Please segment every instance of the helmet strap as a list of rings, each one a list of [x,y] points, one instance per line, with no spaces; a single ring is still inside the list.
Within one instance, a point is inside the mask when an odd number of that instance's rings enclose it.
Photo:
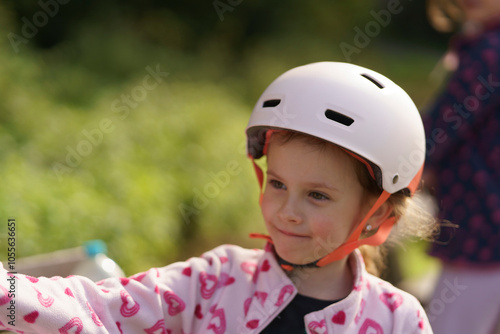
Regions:
[[[366,223],[373,215],[387,200],[391,195],[388,191],[383,190],[379,197],[371,208],[353,232],[349,236],[344,243],[322,258],[313,262],[306,264],[293,264],[281,258],[276,254],[281,267],[285,270],[290,271],[295,268],[308,267],[321,267],[344,258],[357,248],[363,245],[377,246],[382,244],[387,240],[392,228],[396,221],[396,217],[389,217],[382,222],[376,232],[367,238],[359,239],[365,227]],[[249,154],[248,156],[252,162],[256,173],[260,189],[259,203],[261,206],[263,198],[264,173],[254,160],[253,156]],[[423,169],[423,165],[421,169],[417,174],[412,181],[409,187],[412,194],[417,186]],[[371,176],[374,176],[371,166],[362,158],[348,151],[345,151],[352,156],[365,164],[369,170]],[[273,243],[269,235],[258,234],[251,234],[250,237],[257,238],[263,238]],[[271,130],[266,133],[265,153],[267,153],[267,148],[271,135],[275,131]]]
[[[259,198],[259,202],[260,206],[262,204],[263,196],[263,190],[264,174],[261,168],[258,166],[253,157],[249,154],[248,156],[250,159],[253,165],[257,178],[259,185],[260,193]]]
[[[346,240],[343,244],[324,257],[319,260],[317,264],[320,267],[332,262],[337,261],[345,257],[357,248],[363,245],[367,245],[376,246],[380,245],[386,241],[392,228],[396,221],[396,217],[390,217],[384,220],[374,234],[367,238],[359,239],[367,221],[387,200],[391,194],[384,190],[375,203],[356,228]]]
[[[363,245],[367,245],[376,246],[380,245],[386,241],[390,233],[392,228],[396,221],[396,217],[390,217],[383,221],[375,233],[367,238],[359,239],[367,221],[387,200],[391,194],[384,190],[372,207],[355,229],[349,236],[344,243],[327,255],[320,259],[310,263],[301,265],[297,264],[293,264],[277,256],[278,261],[283,269],[287,271],[291,271],[295,268],[321,267],[332,262],[342,259],[348,255],[357,248]],[[263,171],[255,162],[251,155],[250,158],[254,166],[260,187],[260,194],[259,203],[262,204],[263,194]],[[255,238],[263,238],[273,243],[270,236],[261,234],[250,234],[250,237]]]

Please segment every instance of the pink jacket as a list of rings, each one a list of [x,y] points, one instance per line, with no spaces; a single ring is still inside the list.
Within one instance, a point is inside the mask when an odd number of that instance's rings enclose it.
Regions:
[[[206,333],[212,334],[259,333],[282,311],[297,293],[297,289],[279,266],[270,250],[251,250],[229,245],[223,245],[196,258],[172,264],[163,268],[155,268],[128,278],[104,280],[96,284],[89,280],[79,276],[44,278],[15,275],[15,285],[11,285],[12,280],[4,269],[0,267],[0,329],[7,329],[27,333],[116,333],[183,334]],[[308,314],[305,318],[307,333],[406,333],[432,333],[424,310],[415,298],[384,281],[366,272],[360,253],[356,250],[349,259],[355,277],[352,291],[346,298],[319,311]]]

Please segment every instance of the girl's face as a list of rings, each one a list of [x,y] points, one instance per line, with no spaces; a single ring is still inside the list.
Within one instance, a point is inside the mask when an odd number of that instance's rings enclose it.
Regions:
[[[466,21],[470,21],[484,24],[490,21],[494,17],[500,15],[500,0],[456,0],[458,5],[464,12]]]
[[[266,185],[262,201],[262,211],[267,228],[279,256],[292,263],[305,264],[321,258],[331,252],[343,243],[368,210],[362,203],[363,189],[359,182],[350,159],[342,150],[332,145],[320,148],[295,138],[283,144],[273,136],[270,140],[267,157],[268,165]]]

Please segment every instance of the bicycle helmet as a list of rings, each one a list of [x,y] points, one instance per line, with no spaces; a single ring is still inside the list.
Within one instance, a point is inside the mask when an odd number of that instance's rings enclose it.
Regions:
[[[419,184],[425,157],[425,135],[421,117],[414,103],[405,91],[386,77],[376,72],[353,64],[336,62],[318,62],[294,68],[281,75],[270,84],[256,103],[246,129],[247,139],[247,152],[252,161],[265,155],[265,148],[270,136],[269,130],[277,129],[295,131],[316,137],[335,144],[366,164],[383,193],[365,218],[341,247],[313,265],[322,265],[340,259],[362,244],[378,245],[385,241],[395,221],[390,219],[383,223],[375,235],[369,238],[358,240],[363,228],[363,224],[387,199],[391,194],[403,190],[409,195],[413,194]],[[263,174],[259,167],[254,163],[262,191]]]

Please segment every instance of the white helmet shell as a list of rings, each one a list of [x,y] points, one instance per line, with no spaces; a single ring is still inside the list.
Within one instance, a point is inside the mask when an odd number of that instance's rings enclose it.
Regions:
[[[414,103],[405,91],[385,76],[373,71],[353,64],[334,62],[318,62],[291,69],[275,79],[263,93],[254,108],[247,127],[247,147],[249,155],[256,159],[262,157],[265,140],[265,132],[271,128],[291,130],[311,135],[335,144],[360,156],[376,166],[381,172],[380,186],[391,194],[408,187],[423,166],[425,158],[425,135],[421,117]]]

